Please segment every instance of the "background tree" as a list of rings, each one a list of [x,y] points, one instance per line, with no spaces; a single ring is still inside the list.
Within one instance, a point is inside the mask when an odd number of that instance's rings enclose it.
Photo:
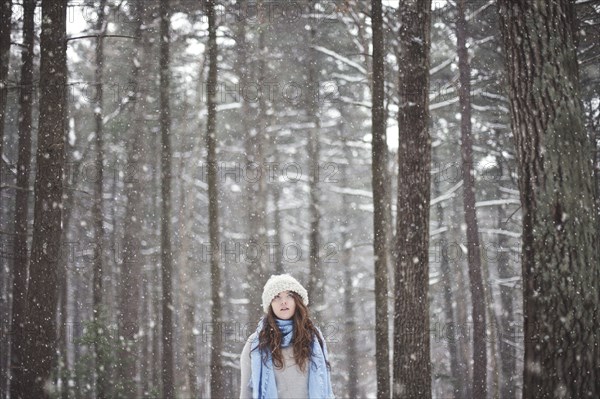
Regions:
[[[7,79],[8,75],[10,59],[11,36],[12,0],[2,0],[0,3],[0,154],[3,154],[4,130],[6,111],[6,105],[8,87],[8,83]]]
[[[120,334],[124,339],[119,356],[121,360],[119,366],[120,388],[125,396],[140,396],[140,391],[136,380],[137,372],[141,367],[139,354],[140,348],[138,343],[145,330],[140,322],[140,302],[142,278],[142,256],[141,252],[143,208],[142,193],[142,166],[146,160],[144,154],[143,138],[145,126],[143,116],[145,105],[142,90],[142,57],[146,56],[143,51],[143,33],[144,15],[143,4],[141,0],[136,0],[133,4],[133,13],[132,18],[135,25],[135,40],[132,64],[132,80],[131,84],[132,106],[131,112],[134,116],[132,137],[127,140],[127,156],[126,171],[136,173],[125,181],[126,209],[126,220],[130,221],[124,226],[124,233],[121,278],[119,289],[120,304],[119,308],[121,316],[119,322]]]
[[[221,292],[221,273],[219,260],[220,256],[218,250],[220,243],[218,208],[219,202],[218,193],[216,147],[217,141],[216,118],[217,68],[217,57],[218,53],[216,35],[217,31],[215,9],[215,4],[214,0],[209,0],[206,4],[209,31],[208,52],[207,109],[206,141],[208,173],[209,217],[209,228],[210,244],[212,249],[210,257],[210,273],[212,285],[211,300],[211,324],[215,332],[212,336],[210,358],[210,397],[224,397],[225,382],[223,376],[222,337],[220,333],[223,321],[221,313],[222,307],[220,298]]]
[[[24,337],[25,349],[23,360],[24,369],[22,397],[34,397],[45,398],[50,396],[46,386],[51,383],[50,378],[51,368],[56,346],[56,308],[58,292],[58,257],[61,246],[61,223],[63,180],[63,173],[65,158],[65,120],[66,104],[65,91],[67,74],[66,69],[66,1],[48,3],[44,2],[42,7],[41,63],[40,70],[40,110],[34,200],[34,215],[33,236],[27,297],[27,312]]]
[[[160,117],[161,139],[161,240],[162,310],[162,393],[164,398],[170,399],[175,397],[173,358],[173,310],[172,287],[172,259],[171,236],[171,126],[170,99],[170,5],[169,0],[160,0]]]
[[[320,230],[322,216],[320,207],[321,201],[321,147],[320,143],[321,117],[320,75],[321,67],[316,47],[318,39],[318,32],[317,5],[307,1],[309,11],[310,9],[307,37],[305,42],[307,55],[306,61],[307,77],[305,95],[307,118],[310,126],[307,130],[308,136],[306,140],[308,161],[309,201],[310,226],[308,231],[309,243],[309,278],[307,290],[313,304],[312,315],[316,320],[320,322],[323,303],[324,289],[323,285],[325,276],[321,254],[322,234]]]
[[[463,186],[463,204],[467,229],[467,245],[472,308],[473,332],[473,396],[482,398],[487,396],[487,388],[486,307],[482,274],[480,241],[476,210],[476,193],[473,166],[473,147],[471,116],[471,71],[468,51],[466,45],[468,32],[465,14],[465,0],[458,0],[458,17],[456,25],[456,31],[459,68],[459,101],[461,112],[461,147],[462,163],[461,167]]]
[[[374,250],[375,258],[374,271],[375,275],[376,339],[377,374],[378,382],[378,397],[385,398],[390,396],[389,361],[387,279],[387,222],[386,217],[389,213],[389,197],[387,193],[387,145],[386,124],[384,108],[385,89],[384,72],[384,43],[382,5],[380,0],[372,0],[371,8],[373,35],[372,120],[372,174],[373,200]]]

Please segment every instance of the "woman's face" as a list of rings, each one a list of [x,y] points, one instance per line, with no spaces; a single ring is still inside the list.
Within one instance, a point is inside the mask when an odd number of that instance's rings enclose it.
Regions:
[[[277,318],[283,320],[287,320],[292,318],[294,314],[296,306],[295,301],[292,295],[291,291],[282,291],[273,298],[271,305],[275,314]]]

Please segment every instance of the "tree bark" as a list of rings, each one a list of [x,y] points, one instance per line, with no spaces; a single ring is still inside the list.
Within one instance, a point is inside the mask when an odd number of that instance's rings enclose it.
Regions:
[[[499,7],[508,76],[511,115],[519,170],[519,185],[523,213],[522,260],[525,330],[525,351],[523,385],[523,398],[553,397],[560,398],[600,396],[599,358],[600,302],[598,283],[600,276],[599,241],[595,211],[595,194],[589,140],[585,130],[583,109],[580,99],[578,61],[573,35],[575,18],[573,3],[567,0],[545,1],[514,1],[500,0]]]
[[[208,99],[207,104],[207,126],[206,139],[208,174],[209,218],[209,241],[212,248],[218,248],[220,240],[218,206],[218,192],[216,148],[217,141],[216,136],[216,88],[218,76],[216,30],[215,0],[207,0],[206,7],[209,27],[208,50],[209,64],[207,86]],[[211,397],[216,398],[224,397],[225,389],[223,358],[222,354],[223,342],[220,334],[212,334],[210,369],[210,382]],[[211,317],[212,326],[216,331],[220,331],[222,324],[222,307],[220,294],[221,288],[221,275],[219,254],[213,252],[210,259],[211,269],[211,283],[212,288],[211,297],[212,302]]]
[[[36,0],[26,0],[23,5],[23,45],[21,55],[22,60],[19,103],[19,120],[18,124],[19,136],[17,170],[17,185],[20,189],[16,191],[15,208],[15,250],[12,291],[12,332],[10,366],[11,367],[10,396],[17,399],[23,391],[23,358],[24,344],[23,340],[26,310],[28,262],[27,233],[29,206],[29,178],[31,166],[32,138],[33,75],[35,27],[34,18]]]
[[[162,396],[167,399],[173,399],[175,395],[173,360],[173,316],[172,281],[171,219],[171,141],[170,133],[171,122],[169,89],[170,85],[170,0],[161,0],[159,9],[160,17],[160,117],[161,139],[161,247],[162,305],[162,348],[163,352],[162,361]]]
[[[139,361],[139,334],[142,329],[140,322],[139,312],[142,282],[141,278],[142,272],[141,246],[142,238],[143,203],[142,196],[143,189],[141,180],[142,166],[145,160],[143,142],[144,130],[144,124],[143,117],[145,110],[141,87],[141,57],[146,57],[142,52],[143,45],[142,40],[144,17],[142,0],[136,0],[133,5],[135,16],[135,37],[133,53],[132,82],[132,91],[134,95],[132,111],[134,117],[132,137],[128,140],[127,150],[126,179],[124,183],[126,203],[121,278],[119,294],[120,298],[120,305],[119,336],[124,338],[120,352],[119,378],[120,389],[125,396],[133,397],[141,396],[136,380]]]
[[[25,326],[25,343],[23,385],[22,397],[48,398],[50,395],[45,384],[51,384],[50,373],[56,346],[56,314],[58,283],[58,262],[61,245],[61,222],[63,182],[63,171],[65,159],[65,119],[66,105],[65,90],[67,78],[66,69],[66,1],[42,3],[41,61],[40,72],[40,109],[34,203],[34,220],[29,283],[27,295],[28,311],[29,316]]]
[[[473,373],[472,390],[474,397],[483,398],[487,397],[487,365],[485,297],[481,265],[481,253],[475,204],[476,200],[473,164],[471,113],[470,90],[470,67],[468,51],[466,46],[467,30],[465,15],[465,0],[458,0],[458,17],[456,25],[457,37],[457,48],[459,63],[459,99],[461,118],[461,142],[463,193],[463,206],[465,215],[470,286],[472,311],[473,331]]]
[[[406,1],[397,9],[400,24],[399,37],[399,52],[403,58],[399,60],[399,109],[398,116],[399,136],[398,159],[398,184],[396,248],[395,303],[394,321],[393,398],[431,398],[431,373],[428,296],[429,272],[429,232],[431,139],[428,128],[429,122],[429,74],[430,18],[431,1]]]
[[[104,158],[103,115],[103,89],[104,47],[102,35],[104,32],[106,0],[101,0],[97,12],[97,17],[95,29],[98,35],[96,42],[95,56],[96,60],[95,77],[95,85],[96,93],[92,104],[96,130],[95,132],[96,172],[94,183],[94,192],[92,212],[95,245],[93,265],[93,310],[92,317],[98,336],[106,321],[103,306],[103,269],[105,232],[103,224],[104,214],[103,210]],[[108,376],[107,349],[98,338],[93,346],[95,365],[95,374],[96,394],[98,398],[103,399],[107,397],[109,389],[108,384]]]
[[[384,45],[382,5],[381,0],[372,0],[371,4],[372,26],[373,31],[372,42],[373,49],[372,102],[372,186],[374,213],[373,218],[373,227],[375,291],[375,327],[377,382],[377,396],[381,398],[390,398],[390,372],[388,326],[388,309],[387,262],[388,254],[387,245],[388,233],[386,220],[390,207],[386,178],[387,172],[387,158],[386,125],[384,103],[385,96],[384,83],[384,58],[385,54]]]

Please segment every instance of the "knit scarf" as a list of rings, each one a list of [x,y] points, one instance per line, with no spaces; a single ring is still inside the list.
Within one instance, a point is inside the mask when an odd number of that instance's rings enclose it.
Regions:
[[[259,349],[252,350],[258,346],[258,336],[263,327],[264,317],[259,322],[256,331],[256,336],[253,341],[251,347],[251,366],[252,374],[248,384],[252,389],[254,399],[278,399],[277,388],[274,373],[274,368],[270,351],[267,351],[267,358],[266,365],[262,360],[262,354]],[[323,349],[315,336],[311,343],[312,361],[309,361],[308,390],[309,399],[331,399],[335,398],[332,390],[329,371],[326,365],[327,351],[323,337],[319,329],[317,328],[318,333],[323,341]],[[276,322],[282,334],[282,338],[281,347],[284,348],[290,345],[294,335],[294,324],[293,320],[284,320],[276,319]]]

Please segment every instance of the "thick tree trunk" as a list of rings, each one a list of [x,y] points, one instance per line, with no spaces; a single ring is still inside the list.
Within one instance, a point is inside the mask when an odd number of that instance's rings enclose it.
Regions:
[[[31,166],[32,138],[33,79],[34,47],[34,17],[36,0],[26,0],[23,5],[23,37],[21,77],[21,88],[19,100],[19,136],[17,170],[17,187],[15,205],[15,249],[12,291],[12,325],[11,356],[10,362],[11,368],[10,392],[12,398],[19,398],[19,393],[23,393],[23,357],[24,343],[22,339],[24,332],[27,291],[27,283],[28,263],[27,232],[29,208],[29,179]]]
[[[167,399],[173,399],[175,395],[173,360],[173,316],[172,281],[171,220],[171,138],[170,127],[171,123],[169,90],[170,86],[170,18],[170,7],[169,0],[161,0],[160,5],[160,113],[161,141],[161,237],[162,315],[162,396]]]
[[[385,54],[384,45],[382,5],[381,0],[372,0],[371,6],[373,41],[372,115],[372,186],[374,213],[373,222],[375,293],[375,326],[377,381],[377,396],[381,398],[390,398],[390,371],[388,327],[388,307],[387,264],[388,252],[387,245],[388,235],[386,215],[388,215],[390,206],[386,180],[387,170],[387,158],[386,125],[384,105],[385,92],[384,87],[384,58]]]
[[[218,192],[216,148],[217,141],[216,134],[216,103],[213,95],[216,91],[217,79],[217,56],[218,52],[216,38],[216,29],[215,0],[207,0],[206,7],[209,27],[208,50],[209,64],[207,86],[207,92],[209,96],[207,103],[207,126],[206,139],[208,174],[209,218],[209,241],[212,248],[218,248],[220,240],[218,206]],[[223,343],[220,334],[212,334],[210,366],[210,396],[214,398],[220,398],[225,396],[226,381],[224,379],[224,370],[222,353]],[[210,259],[211,267],[211,299],[212,303],[211,316],[212,325],[218,332],[222,325],[222,307],[220,294],[221,288],[221,273],[218,253],[213,252]]]
[[[398,160],[398,198],[397,209],[395,299],[394,323],[393,398],[431,398],[431,373],[428,294],[429,276],[429,231],[431,140],[428,128],[429,122],[429,74],[430,18],[431,1],[405,1],[398,10],[400,27],[399,36],[399,52],[403,58],[399,60],[399,110],[398,115],[399,137]]]
[[[29,316],[25,326],[24,379],[22,397],[34,398],[46,398],[50,396],[46,384],[51,384],[50,377],[52,362],[56,346],[56,312],[58,289],[58,262],[61,245],[61,224],[63,181],[63,172],[65,157],[65,119],[66,105],[65,90],[67,77],[66,68],[66,1],[42,3],[41,63],[40,70],[40,109],[34,203],[34,220],[29,283],[27,295],[28,311]]]
[[[589,140],[585,130],[583,109],[580,99],[578,64],[573,34],[575,17],[572,2],[566,0],[500,1],[499,5],[508,76],[512,122],[519,169],[519,182],[523,212],[522,263],[525,328],[525,348],[523,397],[589,398],[600,396],[599,358],[600,301],[598,284],[600,277],[599,241],[595,211],[595,194]]]
[[[470,68],[468,52],[466,45],[467,29],[465,15],[465,0],[458,0],[458,18],[456,24],[460,82],[459,93],[459,99],[461,118],[461,142],[463,193],[463,206],[465,215],[470,286],[472,310],[473,332],[473,376],[472,388],[474,397],[483,398],[487,397],[487,365],[485,296],[481,266],[481,253],[475,202],[476,202],[473,163],[471,113],[470,90]]]

